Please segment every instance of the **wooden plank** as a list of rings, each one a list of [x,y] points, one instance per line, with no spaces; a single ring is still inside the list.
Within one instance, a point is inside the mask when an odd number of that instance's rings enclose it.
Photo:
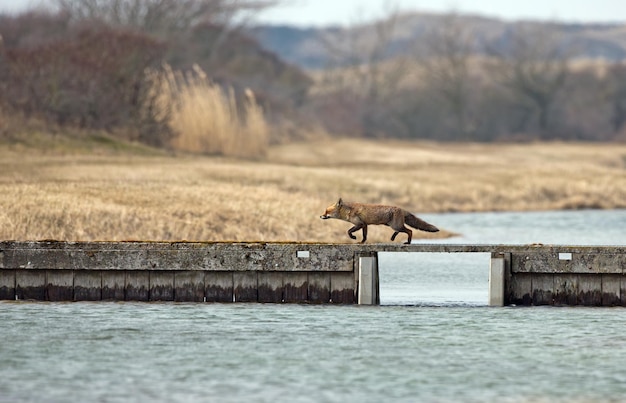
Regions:
[[[204,278],[205,286],[205,296],[207,302],[233,302],[233,273],[225,271],[207,271]]]
[[[554,275],[554,292],[553,299],[555,305],[571,305],[569,306],[577,305],[579,276],[575,274],[563,274],[559,273]]]
[[[511,289],[511,279],[513,274],[511,270],[512,260],[512,253],[492,253],[490,258],[504,258],[504,271],[503,296],[504,300],[503,302],[504,306],[510,305],[511,303],[509,299],[511,295],[510,291]]]
[[[601,302],[602,306],[617,306],[621,305],[621,280],[623,276],[618,274],[603,274],[601,277],[602,299]]]
[[[554,274],[541,274],[537,273],[532,276],[531,282],[532,286],[532,301],[533,305],[553,305],[554,281]]]
[[[46,272],[43,270],[16,270],[16,298],[22,300],[45,300],[46,294],[45,290],[46,286]]]
[[[338,304],[352,304],[356,302],[355,291],[355,284],[353,272],[330,272],[330,302]]]
[[[149,271],[149,281],[150,285],[149,298],[150,301],[174,301],[174,271]]]
[[[312,303],[328,303],[330,300],[330,272],[308,272],[308,301]]]
[[[90,270],[76,270],[74,273],[74,301],[96,301],[102,299],[102,276],[101,271],[97,270],[94,271]]]
[[[113,270],[115,271],[102,271],[102,300],[125,301],[125,293],[126,271]]]
[[[258,290],[258,302],[267,303],[279,303],[283,301],[283,273],[270,271],[270,272],[257,272]]]
[[[532,304],[532,275],[524,273],[514,273],[511,278],[508,291],[509,295],[507,299],[509,304],[521,305],[525,305],[527,306]]]
[[[181,302],[202,302],[205,298],[205,272],[193,270],[194,271],[176,271],[174,278],[174,292],[175,300]]]
[[[125,290],[125,300],[136,301],[149,301],[149,272],[145,271],[126,271]]]
[[[621,306],[626,306],[626,276],[622,275],[621,279],[620,280],[620,292]]]
[[[251,271],[247,272],[233,272],[234,302],[256,302],[258,299],[258,292],[257,271]]]
[[[601,277],[597,275],[587,274],[580,274],[578,281],[578,300],[577,298],[578,305],[593,306],[601,306],[602,302],[602,286]]]
[[[15,300],[15,292],[16,270],[0,269],[0,300]]]
[[[308,276],[306,272],[285,272],[283,278],[283,288],[284,286],[283,296],[284,302],[292,303],[297,302],[306,302],[308,298]],[[349,273],[351,277],[353,273]]]
[[[72,301],[74,297],[74,274],[72,270],[46,270],[47,283],[46,290],[47,296],[46,300],[53,301]]]

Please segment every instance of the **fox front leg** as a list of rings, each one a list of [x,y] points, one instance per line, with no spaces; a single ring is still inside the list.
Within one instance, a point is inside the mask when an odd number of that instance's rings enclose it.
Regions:
[[[356,239],[356,236],[353,235],[353,231],[354,232],[360,229],[360,227],[356,225],[352,227],[347,231],[348,236],[352,239]]]
[[[358,239],[353,234],[354,232],[359,230],[362,229],[363,231],[363,238],[361,242],[362,243],[366,242],[367,236],[367,226],[363,224],[357,224],[348,230],[348,236],[352,239]]]

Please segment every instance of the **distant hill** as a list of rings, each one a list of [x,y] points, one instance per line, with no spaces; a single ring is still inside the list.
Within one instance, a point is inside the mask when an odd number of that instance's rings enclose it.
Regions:
[[[521,28],[528,29],[542,29],[560,34],[564,46],[575,46],[576,56],[580,58],[599,59],[614,62],[626,60],[626,23],[602,24],[560,23],[523,21],[509,21],[470,15],[457,15],[458,22],[473,34],[473,46],[477,54],[484,53],[486,46],[506,48],[514,31]],[[374,23],[345,28],[334,27],[322,28],[302,28],[284,25],[266,25],[255,27],[252,32],[259,42],[268,50],[275,53],[288,62],[307,69],[320,69],[328,66],[329,54],[328,46],[323,43],[348,43],[355,38],[374,37]],[[386,50],[387,57],[393,57],[409,49],[415,49],[415,44],[424,40],[434,29],[450,20],[447,14],[407,13],[398,16],[394,28],[394,34]]]

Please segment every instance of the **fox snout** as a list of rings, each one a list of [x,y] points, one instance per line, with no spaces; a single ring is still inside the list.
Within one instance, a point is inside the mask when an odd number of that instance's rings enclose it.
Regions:
[[[319,217],[322,219],[338,218],[339,208],[341,204],[341,198],[340,200],[337,204],[330,206],[325,210],[324,214]]]
[[[320,218],[325,220],[326,219],[337,218],[337,214],[336,210],[332,209],[327,209],[324,214],[320,216]]]

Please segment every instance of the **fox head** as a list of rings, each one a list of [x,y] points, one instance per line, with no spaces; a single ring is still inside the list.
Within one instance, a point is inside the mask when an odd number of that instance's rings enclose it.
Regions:
[[[320,216],[321,219],[340,218],[341,209],[343,205],[343,201],[340,197],[337,202],[334,204],[326,208],[324,215]]]

